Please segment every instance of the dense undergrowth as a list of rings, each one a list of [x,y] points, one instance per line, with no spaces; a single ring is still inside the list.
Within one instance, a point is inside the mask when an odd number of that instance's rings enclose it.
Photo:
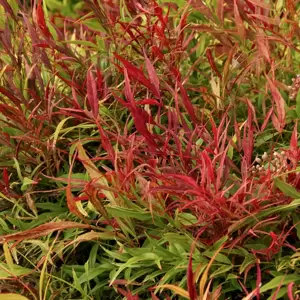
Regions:
[[[238,0],[200,1],[128,1],[98,0],[80,2],[36,1],[31,5],[13,0],[1,0],[0,35],[0,163],[1,169],[0,192],[0,241],[2,245],[0,265],[0,299],[8,299],[8,293],[18,294],[17,299],[146,299],[299,299],[300,291],[300,178],[298,137],[300,110],[300,23],[300,2],[295,0],[279,1]]]

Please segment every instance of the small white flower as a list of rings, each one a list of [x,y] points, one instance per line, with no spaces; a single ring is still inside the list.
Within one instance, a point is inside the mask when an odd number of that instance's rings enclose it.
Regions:
[[[265,161],[268,157],[268,156],[267,152],[264,152],[263,156],[262,154],[262,159]]]
[[[256,157],[255,160],[257,163],[261,163],[263,161],[258,157]]]

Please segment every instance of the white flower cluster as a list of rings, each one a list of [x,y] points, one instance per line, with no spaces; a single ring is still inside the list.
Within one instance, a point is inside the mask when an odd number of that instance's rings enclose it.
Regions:
[[[288,166],[287,163],[287,157],[285,151],[281,151],[280,153],[278,152],[274,152],[273,155],[268,155],[265,151],[264,153],[261,157],[261,158],[257,156],[253,165],[250,169],[253,175],[264,171],[269,169],[270,167],[271,172],[278,173],[286,171]]]
[[[297,77],[292,79],[293,85],[289,87],[290,89],[290,94],[289,98],[292,100],[295,100],[300,89],[300,74],[298,74]]]

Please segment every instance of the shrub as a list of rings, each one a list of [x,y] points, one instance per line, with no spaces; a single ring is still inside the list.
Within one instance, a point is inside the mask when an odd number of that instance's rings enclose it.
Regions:
[[[297,77],[299,57],[298,25],[299,5],[291,0],[286,4],[270,4],[251,1],[185,2],[125,1],[119,6],[114,1],[86,1],[87,14],[77,20],[46,12],[46,2],[39,1],[28,13],[14,1],[1,1],[3,14],[1,18],[0,163],[2,168],[1,195],[3,206],[1,217],[2,266],[2,291],[20,293],[26,297],[52,299],[113,299],[124,296],[128,299],[169,299],[174,293],[181,299],[249,299],[253,297],[297,299],[299,290],[299,155],[298,136],[299,98]]]

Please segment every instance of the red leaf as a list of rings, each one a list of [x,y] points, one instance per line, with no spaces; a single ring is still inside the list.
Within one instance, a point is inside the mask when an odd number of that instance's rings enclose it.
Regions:
[[[276,129],[280,132],[282,132],[282,130],[285,126],[285,119],[286,115],[285,110],[285,102],[280,93],[276,87],[273,81],[267,76],[266,76],[271,93],[274,101],[276,105],[276,108],[278,119],[279,124],[274,125]]]
[[[290,143],[290,149],[295,156],[296,157],[297,157],[298,147],[298,141],[297,134],[298,122],[296,122],[291,138]]]
[[[9,189],[9,177],[7,168],[4,168],[3,173],[3,180],[7,189]]]
[[[33,43],[32,45],[33,47],[44,48],[51,48],[48,44],[44,43]]]
[[[155,3],[154,12],[156,16],[157,16],[160,21],[162,26],[163,26],[163,30],[164,28],[165,30],[166,24],[165,20],[163,16],[163,12],[162,8]]]
[[[155,45],[151,47],[151,51],[154,57],[158,57],[160,60],[164,60],[164,55],[157,46],[156,47]]]
[[[298,149],[298,136],[297,132],[298,122],[296,122],[291,138],[290,143],[290,150],[291,156],[290,158],[295,166],[297,166],[299,158]]]
[[[156,93],[160,98],[159,85],[159,79],[153,66],[151,62],[148,57],[147,57],[145,52],[144,51],[144,55],[145,57],[147,70],[150,80],[154,87],[156,91]]]
[[[71,191],[71,187],[69,183],[66,188],[66,196],[67,204],[69,211],[81,219],[84,220],[84,218],[80,211],[79,210],[76,205],[76,202]]]
[[[256,7],[265,8],[265,9],[269,9],[271,8],[270,4],[265,3],[264,1],[256,0],[246,0],[248,6],[253,8],[255,10]]]
[[[261,132],[263,132],[266,127],[273,112],[273,108],[272,106],[266,115],[263,123],[261,127]]]
[[[270,63],[271,63],[270,53],[268,41],[265,36],[262,33],[258,33],[256,37],[257,39],[257,44],[259,53]]]
[[[239,125],[236,120],[236,118],[234,118],[234,122],[235,136],[236,134],[238,148],[240,149],[241,145],[241,136],[240,132]]]
[[[183,101],[184,104],[191,118],[195,125],[197,121],[193,106],[192,106],[191,102],[188,97],[187,93],[183,86],[180,82],[178,82],[180,89]]]
[[[100,70],[98,68],[97,70],[97,88],[101,96],[101,97],[105,97],[106,95],[105,96],[104,83],[104,79],[102,74]]]
[[[125,291],[124,289],[118,288],[117,287],[118,292],[122,294],[122,295],[126,297],[127,300],[139,300],[139,299],[138,295],[134,295],[129,291]]]
[[[151,120],[146,120],[146,112],[140,108],[138,109],[136,106],[130,86],[130,83],[126,67],[124,70],[125,82],[125,86],[124,93],[127,100],[131,105],[130,109],[132,114],[135,126],[137,131],[142,134],[149,144],[151,146],[155,148],[157,148],[157,144],[155,143],[154,138],[148,130],[146,124]]]
[[[195,285],[194,280],[194,276],[192,266],[192,255],[190,254],[188,266],[187,271],[187,284],[190,300],[196,300],[197,298],[197,294]]]
[[[294,300],[293,292],[292,287],[293,289],[294,282],[290,282],[292,283],[289,283],[287,287],[289,300]]]
[[[37,23],[42,32],[45,36],[47,38],[52,38],[52,36],[46,24],[43,8],[42,4],[42,0],[39,0],[37,7],[36,15],[37,17]]]
[[[208,155],[206,150],[205,149],[202,153],[203,159],[204,159],[207,170],[207,178],[210,185],[211,181],[213,184],[215,181],[215,176],[212,164],[212,162],[209,156]]]
[[[220,19],[221,24],[223,24],[224,18],[224,0],[218,0],[217,7],[217,14],[219,21]]]
[[[99,113],[99,104],[97,95],[97,91],[96,82],[93,75],[91,70],[89,69],[87,73],[87,78],[86,82],[87,88],[87,96],[92,112],[94,117],[97,118],[97,117]]]
[[[34,228],[19,232],[11,234],[0,236],[0,243],[11,241],[21,241],[27,239],[32,239],[51,234],[54,231],[63,230],[71,228],[90,228],[90,226],[86,224],[76,223],[78,222],[65,221],[62,221],[58,222],[52,222],[43,224]]]
[[[151,294],[152,300],[160,300],[152,291]]]
[[[141,4],[139,3],[134,4],[136,5],[136,6],[140,11],[150,15],[151,15],[153,14],[149,11],[143,8]]]
[[[197,184],[197,183],[193,178],[186,175],[176,174],[164,174],[165,177],[169,177],[179,179],[183,181],[189,185],[190,186],[196,189],[200,188],[199,187]]]
[[[274,112],[271,117],[272,118],[272,122],[274,127],[278,132],[282,132],[282,129],[279,121],[276,115],[275,114]]]
[[[255,12],[255,7],[256,9],[255,5],[252,4],[250,0],[245,0],[245,2],[250,10],[253,12]]]
[[[240,15],[237,3],[237,0],[234,0],[234,14],[235,22],[237,29],[238,32],[242,39],[244,39],[246,34],[245,28],[243,22],[243,21]]]
[[[0,93],[1,93],[11,100],[18,108],[21,108],[20,104],[20,100],[16,97],[13,94],[3,87],[0,87]]]
[[[288,12],[292,15],[290,16],[294,16],[295,12],[295,8],[296,2],[293,0],[287,0],[286,3],[287,8]]]
[[[141,105],[156,105],[160,107],[164,106],[155,99],[147,98],[148,99],[144,99],[136,102],[136,104]]]
[[[211,49],[208,48],[206,51],[206,56],[208,60],[211,67],[219,78],[223,78],[222,77],[215,64],[212,53],[211,54]]]
[[[210,9],[205,3],[205,0],[204,2],[201,0],[194,0],[190,2],[192,3],[190,4],[194,7],[193,8],[199,11],[206,17],[211,20],[214,20],[214,17]]]
[[[71,90],[72,88],[73,103],[76,109],[78,110],[82,109],[81,108],[78,102],[76,92],[74,87],[72,85]]]
[[[256,289],[257,287],[256,296],[257,300],[261,299],[260,298],[260,288],[259,290],[261,283],[261,270],[259,264],[259,262],[257,262],[256,265],[257,269],[256,282]]]
[[[156,89],[153,85],[145,76],[142,71],[126,60],[117,54],[115,53],[114,55],[124,66],[127,70],[128,72],[128,76],[136,80],[142,84],[146,87],[152,92],[155,97],[160,98],[160,94],[156,92],[158,91]]]
[[[124,68],[125,85],[124,90],[124,94],[127,100],[130,104],[131,108],[131,110],[136,110],[136,104],[134,100],[133,94],[131,90],[129,76],[127,68]]]
[[[117,101],[122,105],[127,108],[129,108],[132,106],[126,102],[121,98],[118,96],[113,92],[112,93],[112,94]]]
[[[257,19],[261,21],[267,26],[273,25],[278,26],[279,26],[280,22],[280,21],[279,17],[274,19],[270,18],[269,17],[258,14],[249,14],[249,16],[253,19]]]
[[[115,162],[115,151],[110,141],[105,132],[99,123],[97,121],[97,124],[101,139],[101,143],[104,149],[106,150],[110,157],[110,159],[113,165]]]
[[[134,122],[136,127],[137,131],[141,133],[147,141],[151,147],[156,148],[154,149],[158,148],[158,147],[154,139],[153,135],[149,132],[147,128],[145,119],[139,114],[136,112],[134,112],[133,115]]]
[[[178,69],[174,67],[171,67],[170,70],[173,75],[177,81],[180,81],[181,79],[181,75]]]
[[[253,151],[254,143],[253,138],[253,134],[252,121],[253,117],[252,116],[252,112],[250,108],[248,108],[248,118],[247,122],[244,127],[244,134],[242,144],[243,149],[246,161],[248,166],[251,164]]]
[[[180,20],[178,27],[179,35],[177,37],[176,45],[177,44],[179,48],[180,46],[181,45],[182,45],[183,40],[185,32],[184,29],[187,23],[186,21],[189,14],[190,13],[183,13]],[[193,36],[192,34],[191,36]]]

